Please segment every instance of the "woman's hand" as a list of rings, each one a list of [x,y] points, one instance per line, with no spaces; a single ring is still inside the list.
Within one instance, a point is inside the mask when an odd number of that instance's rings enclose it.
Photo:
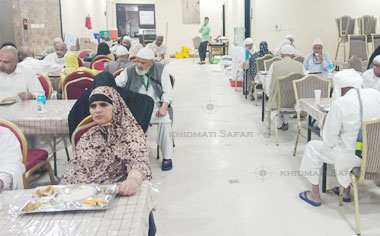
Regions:
[[[128,176],[126,180],[124,181],[118,186],[117,193],[124,196],[130,196],[136,194],[139,189],[140,186],[142,181],[142,175],[140,172],[136,171],[132,171]]]

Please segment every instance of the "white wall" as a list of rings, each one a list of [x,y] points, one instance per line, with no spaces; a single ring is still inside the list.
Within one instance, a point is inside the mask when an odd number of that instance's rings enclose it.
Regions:
[[[63,33],[69,32],[74,34],[79,37],[88,37],[89,32],[85,26],[85,19],[89,14],[90,18],[91,16],[92,28],[91,32],[98,32],[102,30],[107,30],[107,19],[104,13],[106,12],[106,4],[105,0],[61,0],[62,22]]]
[[[243,0],[225,0],[225,7],[226,35],[227,37],[230,41],[230,47],[233,46],[234,40],[234,28],[237,27],[245,27],[245,11],[244,13],[245,7],[245,1]]]
[[[168,52],[173,55],[176,51],[180,51],[182,46],[185,46],[193,49],[192,38],[200,34],[197,32],[202,24],[182,24],[182,0],[107,0],[107,12],[109,25],[107,27],[116,27],[116,3],[141,4],[155,4],[156,20],[156,24],[157,32],[165,35],[166,31],[166,25],[168,22],[168,35],[167,42]],[[203,18],[207,15],[210,19],[211,35],[214,38],[222,34],[222,0],[200,0],[200,11],[201,23],[203,22]]]
[[[321,0],[263,0],[252,0],[253,14],[252,32],[256,44],[264,40],[268,42],[270,49],[274,49],[284,38],[286,34],[291,33],[295,36],[297,48],[304,55],[311,52],[312,43],[316,37],[321,37],[324,42],[324,49],[334,57],[337,45],[338,33],[335,18],[346,15],[356,18],[365,15],[372,15],[379,19],[380,5],[380,0]],[[289,30],[278,32],[275,31],[275,24],[288,26]],[[380,32],[380,23],[378,20],[377,25],[377,32]],[[341,58],[344,56],[342,52]]]

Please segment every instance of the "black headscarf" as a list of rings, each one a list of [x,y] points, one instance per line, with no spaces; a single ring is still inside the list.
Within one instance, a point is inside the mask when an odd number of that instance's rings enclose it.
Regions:
[[[380,44],[376,49],[371,56],[369,60],[367,69],[371,69],[373,67],[372,63],[373,65],[373,61],[376,56],[380,55]]]
[[[256,63],[256,59],[268,54],[273,55],[268,49],[268,45],[266,41],[264,41],[260,43],[260,50],[252,55],[249,60],[250,72],[252,78],[254,78],[256,76],[257,72]]]
[[[99,44],[97,50],[97,55],[106,55],[110,54],[110,50],[108,44],[107,44],[104,42],[103,42]]]
[[[105,86],[113,87],[121,96],[137,121],[145,133],[148,128],[153,110],[154,102],[152,98],[146,95],[136,93],[117,87],[115,80],[112,74],[108,72],[104,71],[95,76],[91,88],[84,91],[71,110],[68,116],[70,137],[71,137],[77,126],[83,119],[90,115],[89,110],[90,101],[89,98],[91,93],[94,89],[98,87]]]

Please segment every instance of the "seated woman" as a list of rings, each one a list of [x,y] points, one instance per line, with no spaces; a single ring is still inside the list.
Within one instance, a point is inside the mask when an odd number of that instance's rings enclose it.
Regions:
[[[94,75],[98,74],[99,72],[99,71],[85,67],[81,67],[79,66],[78,57],[75,53],[71,52],[67,52],[64,57],[65,65],[65,73],[68,74],[69,74],[76,71],[82,71],[91,73]]]
[[[109,47],[107,43],[103,42],[101,43],[99,43],[97,48],[97,52],[95,53],[92,52],[87,54],[85,59],[83,61],[90,62],[97,56],[101,55],[111,57],[109,58],[113,59],[113,55],[112,55]]]
[[[15,135],[8,129],[4,127],[0,127],[0,157],[1,161],[0,170],[0,190],[11,190],[22,189],[24,188],[23,181],[23,175],[25,171],[25,166],[22,162],[22,157],[23,159],[20,143]]]

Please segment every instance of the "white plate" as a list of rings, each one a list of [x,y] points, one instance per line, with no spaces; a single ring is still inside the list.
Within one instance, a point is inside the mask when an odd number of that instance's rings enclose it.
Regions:
[[[12,104],[16,102],[16,98],[10,98],[8,99],[2,99],[4,100],[0,101],[0,105],[8,105]],[[4,101],[5,100],[7,101]]]

